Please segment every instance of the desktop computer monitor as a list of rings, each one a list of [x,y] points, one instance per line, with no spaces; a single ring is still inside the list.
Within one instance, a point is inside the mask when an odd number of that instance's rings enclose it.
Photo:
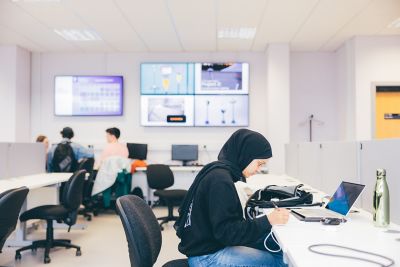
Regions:
[[[134,159],[145,160],[147,157],[147,144],[131,143],[127,143],[127,146],[129,154],[128,157],[132,159]]]
[[[188,161],[194,161],[198,160],[198,145],[172,145],[172,160],[175,160],[182,161],[184,166],[187,166]]]

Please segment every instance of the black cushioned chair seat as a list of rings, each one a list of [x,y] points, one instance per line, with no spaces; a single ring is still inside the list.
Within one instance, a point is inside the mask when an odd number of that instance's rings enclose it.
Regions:
[[[166,198],[173,201],[176,200],[183,200],[187,193],[187,191],[185,190],[173,189],[175,190],[158,190],[154,192],[154,195],[157,196],[164,198]]]
[[[170,261],[163,265],[163,267],[189,267],[188,262],[188,260],[186,259],[177,259],[179,260],[174,260]]]
[[[63,206],[57,205],[46,205],[42,206],[36,207],[25,212],[20,216],[20,221],[26,221],[31,219],[56,220],[64,219],[68,214],[68,210]]]

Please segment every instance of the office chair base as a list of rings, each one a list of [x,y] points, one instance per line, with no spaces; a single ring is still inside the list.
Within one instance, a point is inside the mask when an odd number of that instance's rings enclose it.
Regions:
[[[22,256],[21,253],[22,251],[31,250],[34,254],[37,250],[37,248],[45,248],[44,257],[44,263],[46,264],[52,262],[49,256],[51,248],[58,247],[63,247],[67,249],[74,248],[76,249],[76,256],[81,256],[82,254],[80,246],[75,245],[71,244],[71,240],[65,239],[54,239],[54,235],[53,220],[47,220],[46,240],[41,240],[33,241],[31,245],[23,247],[17,250],[16,249],[15,260],[21,260]]]

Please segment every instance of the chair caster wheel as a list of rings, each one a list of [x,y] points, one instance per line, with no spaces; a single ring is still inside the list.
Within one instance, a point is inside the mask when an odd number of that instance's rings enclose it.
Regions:
[[[76,256],[81,256],[82,254],[81,250],[80,249],[76,251]]]
[[[47,264],[51,262],[51,261],[50,257],[45,257],[44,259],[44,263]]]
[[[21,260],[21,258],[22,258],[20,253],[16,253],[15,258],[15,260]]]

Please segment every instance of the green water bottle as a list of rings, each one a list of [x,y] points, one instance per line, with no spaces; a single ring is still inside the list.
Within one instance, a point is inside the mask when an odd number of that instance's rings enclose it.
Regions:
[[[386,169],[377,169],[377,179],[374,192],[373,203],[373,217],[374,225],[378,227],[387,227],[390,223],[390,201],[388,185],[386,179]]]

